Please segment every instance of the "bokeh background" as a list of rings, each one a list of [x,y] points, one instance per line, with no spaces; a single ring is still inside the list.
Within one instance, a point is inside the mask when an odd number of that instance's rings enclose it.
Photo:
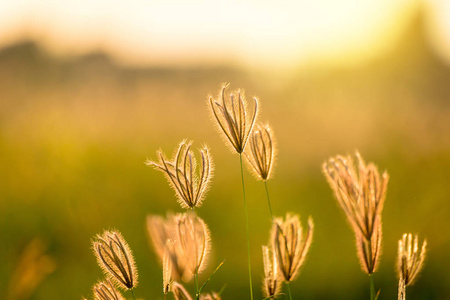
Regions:
[[[217,95],[221,82],[231,82],[231,89],[244,88],[248,97],[259,96],[261,103],[260,121],[271,123],[278,142],[278,155],[274,178],[268,181],[274,213],[281,216],[289,211],[301,214],[304,224],[310,214],[316,225],[313,245],[299,277],[292,285],[294,299],[368,299],[368,277],[361,272],[356,255],[353,235],[321,171],[321,163],[335,154],[352,154],[357,148],[367,161],[372,161],[391,174],[383,217],[383,255],[375,280],[381,299],[396,299],[397,285],[395,270],[397,242],[405,231],[415,233],[429,241],[428,257],[419,281],[407,291],[408,299],[450,299],[450,101],[450,6],[448,1],[351,1],[194,1],[189,3],[180,1],[32,1],[0,1],[0,258],[0,299],[92,299],[91,286],[103,276],[91,250],[90,238],[108,228],[120,229],[135,254],[141,281],[135,293],[140,299],[162,299],[162,269],[148,243],[144,224],[147,215],[182,211],[162,174],[144,165],[160,149],[170,155],[182,139],[193,139],[196,145],[209,144],[216,166],[212,187],[198,213],[210,226],[213,246],[208,268],[200,279],[204,280],[224,258],[226,262],[208,286],[217,291],[225,285],[223,299],[248,299],[244,220],[238,157],[229,151],[215,129],[207,108],[207,95]],[[245,172],[250,218],[251,250],[256,299],[262,299],[260,288],[263,272],[261,246],[267,243],[270,223],[263,184]]]

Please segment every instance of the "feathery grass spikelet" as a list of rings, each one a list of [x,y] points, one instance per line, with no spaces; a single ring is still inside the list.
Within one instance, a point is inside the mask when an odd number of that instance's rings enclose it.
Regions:
[[[287,213],[285,221],[281,218],[276,218],[272,226],[271,236],[272,248],[275,253],[279,272],[285,282],[292,282],[298,274],[301,267],[305,259],[312,241],[314,226],[311,216],[308,220],[308,230],[305,237],[303,234],[303,229],[298,215]]]
[[[125,300],[125,298],[121,295],[120,291],[119,293],[108,278],[106,281],[102,281],[93,286],[94,298],[96,300]]]
[[[357,253],[361,263],[362,268],[366,273],[371,274],[376,271],[381,252],[382,232],[382,224],[381,215],[384,204],[389,177],[386,171],[380,176],[378,169],[373,163],[366,165],[362,159],[360,154],[356,151],[357,167],[355,165],[351,157],[336,156],[335,158],[331,158],[323,164],[323,171],[338,201],[355,233],[357,249]]]
[[[175,279],[181,279],[186,282],[190,281],[195,273],[199,273],[205,268],[211,245],[210,242],[210,233],[208,228],[204,221],[192,212],[168,215],[167,221],[158,216],[147,216],[147,227],[150,238],[152,241],[156,252],[161,259],[167,259],[171,267],[171,276]],[[163,257],[167,254],[167,258]]]
[[[262,246],[263,258],[264,270],[263,289],[264,297],[268,297],[275,298],[279,294],[281,287],[281,282],[278,269],[277,260],[275,252],[271,250],[268,246]]]
[[[382,231],[380,225],[375,233],[374,231],[371,238],[368,242],[365,237],[359,232],[355,233],[356,240],[357,254],[362,269],[365,273],[370,274],[374,273],[377,270],[381,255],[382,237]]]
[[[111,231],[105,230],[102,235],[97,235],[92,243],[95,254],[99,265],[107,277],[112,280],[115,285],[126,290],[132,289],[138,285],[138,277],[136,265],[130,248],[122,236],[118,231],[112,230]]]
[[[172,291],[174,295],[175,300],[192,300],[191,296],[189,294],[184,287],[184,286],[177,282],[173,282],[172,289]]]
[[[202,202],[206,195],[211,180],[213,175],[213,163],[208,147],[205,145],[199,150],[201,158],[201,167],[197,171],[197,162],[191,149],[192,141],[182,140],[174,157],[171,161],[164,154],[161,150],[157,152],[159,162],[147,160],[145,164],[163,172],[173,189],[175,190],[178,201],[183,208],[192,208],[201,206]]]
[[[398,253],[397,270],[398,276],[405,282],[405,287],[412,284],[423,266],[423,263],[425,259],[427,242],[425,239],[423,243],[419,254],[419,248],[418,237],[416,234],[413,241],[412,234],[407,234],[405,233],[401,239],[398,244]]]
[[[238,154],[242,154],[244,152],[248,139],[256,120],[258,113],[258,99],[254,96],[254,111],[251,118],[247,111],[247,104],[244,92],[239,90],[235,94],[231,94],[229,100],[225,100],[225,90],[228,88],[229,84],[223,84],[220,90],[219,95],[217,100],[214,100],[212,96],[209,97],[209,102],[211,111],[218,126],[220,133],[221,131],[231,146],[231,150],[235,150]]]
[[[360,154],[356,152],[358,166],[356,169],[351,157],[336,156],[323,164],[323,171],[339,203],[346,215],[355,232],[360,231],[363,236],[369,241],[373,233],[381,223],[381,214],[385,200],[387,185],[389,177],[386,171],[380,176],[378,169],[373,163],[366,165],[362,159]]]
[[[273,132],[269,125],[258,124],[254,129],[251,134],[249,138],[249,145],[246,149],[245,156],[251,171],[255,175],[257,179],[266,180],[270,179],[271,173],[275,158],[276,152],[275,141],[273,137]]]

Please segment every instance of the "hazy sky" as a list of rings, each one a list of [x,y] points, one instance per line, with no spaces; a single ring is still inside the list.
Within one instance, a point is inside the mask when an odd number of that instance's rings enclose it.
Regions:
[[[126,63],[145,63],[178,65],[216,62],[221,63],[233,62],[255,65],[263,64],[285,66],[317,59],[339,62],[351,57],[354,63],[376,54],[388,47],[401,29],[402,25],[420,1],[416,0],[290,0],[268,1],[259,0],[245,1],[196,0],[192,1],[172,0],[123,1],[103,0],[0,0],[0,44],[7,44],[24,35],[38,39],[53,52],[63,54],[77,54],[96,49],[104,49]],[[435,23],[440,30],[435,32],[435,36],[450,36],[450,0],[430,0],[425,2],[430,3],[437,17]]]

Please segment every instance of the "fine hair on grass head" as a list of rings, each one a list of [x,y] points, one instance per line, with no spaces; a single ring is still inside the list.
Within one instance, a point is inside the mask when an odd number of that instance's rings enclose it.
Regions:
[[[116,289],[109,279],[104,280],[106,281],[102,281],[94,285],[93,290],[94,296],[94,300],[125,300],[125,299],[121,294],[120,292],[116,290]]]
[[[308,220],[308,229],[305,235],[301,225],[299,216],[295,214],[287,213],[284,221],[282,218],[276,218],[272,226],[271,235],[271,243],[276,259],[281,278],[287,283],[293,281],[299,273],[299,269],[303,264],[312,242],[314,228],[314,224],[311,216]]]
[[[264,276],[262,288],[263,293],[264,297],[273,299],[277,297],[280,292],[282,281],[280,277],[277,260],[276,253],[268,246],[262,246],[263,257],[264,271]]]
[[[102,235],[97,235],[92,242],[94,252],[98,263],[107,277],[117,286],[125,290],[130,290],[137,286],[138,282],[138,274],[134,259],[130,248],[120,233],[115,230],[105,230]]]
[[[357,244],[358,254],[363,269],[366,273],[371,274],[376,270],[381,252],[382,230],[382,224],[381,215],[385,200],[387,185],[389,177],[386,171],[380,175],[377,167],[372,163],[366,165],[358,151],[356,154],[357,167],[351,157],[338,156],[331,158],[323,164],[323,171],[337,199],[339,204],[344,211],[355,233]]]
[[[201,206],[203,199],[204,199],[213,175],[213,164],[209,149],[206,145],[199,149],[200,155],[200,166],[197,171],[197,162],[195,157],[191,148],[192,142],[183,140],[180,144],[172,160],[167,159],[162,151],[158,151],[158,162],[147,160],[146,164],[153,167],[158,170],[162,171],[165,175],[170,184],[175,191],[178,201],[183,208],[193,208]]]
[[[406,287],[413,284],[423,266],[426,254],[427,241],[424,240],[421,247],[419,252],[419,244],[417,235],[415,235],[414,240],[411,233],[407,234],[405,233],[399,241],[398,244],[397,270],[397,274],[399,278],[399,288],[398,299],[402,300],[406,299]]]
[[[246,149],[245,154],[246,160],[250,168],[249,168],[256,178],[265,181],[270,179],[276,155],[276,149],[275,140],[273,136],[273,131],[269,125],[258,124],[253,130],[249,138],[249,143]]]
[[[239,154],[243,153],[249,137],[255,123],[258,113],[258,99],[254,96],[254,108],[253,113],[249,115],[244,92],[240,90],[230,94],[229,99],[226,99],[225,92],[229,85],[230,84],[223,84],[220,90],[217,100],[210,96],[209,99],[210,108],[212,113],[221,133],[225,136],[226,141],[228,141],[234,151]]]
[[[147,216],[147,229],[155,250],[161,260],[166,261],[165,268],[171,267],[170,273],[172,278],[178,280],[180,279],[186,282],[190,281],[194,274],[198,274],[204,270],[210,250],[210,233],[208,228],[204,221],[192,212],[187,213],[182,213],[174,215],[169,215],[166,220],[158,216]]]

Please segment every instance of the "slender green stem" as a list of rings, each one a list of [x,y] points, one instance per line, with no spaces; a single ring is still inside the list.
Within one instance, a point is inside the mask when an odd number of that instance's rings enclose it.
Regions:
[[[136,300],[136,298],[134,294],[133,290],[130,290],[133,296],[133,299]]]
[[[247,240],[247,244],[248,262],[249,276],[250,292],[251,300],[253,300],[252,280],[251,269],[251,264],[250,257],[251,259],[250,250],[250,243],[249,228],[248,211],[246,199],[245,194],[245,188],[243,171],[242,154],[240,154],[240,162],[241,176],[242,182],[243,194],[245,210],[246,226]]]
[[[375,292],[374,283],[373,274],[369,274],[370,282],[370,298],[371,300],[375,300]]]
[[[288,291],[289,299],[292,300],[292,296],[290,286],[290,282],[286,282],[286,284],[285,284]]]
[[[273,224],[273,213],[272,211],[270,199],[268,189],[267,180],[264,180],[265,187],[267,199],[268,200],[268,204],[271,217],[272,222]]]
[[[199,291],[198,276],[198,271],[196,270],[194,274],[194,278],[196,287],[196,300],[199,300]]]

